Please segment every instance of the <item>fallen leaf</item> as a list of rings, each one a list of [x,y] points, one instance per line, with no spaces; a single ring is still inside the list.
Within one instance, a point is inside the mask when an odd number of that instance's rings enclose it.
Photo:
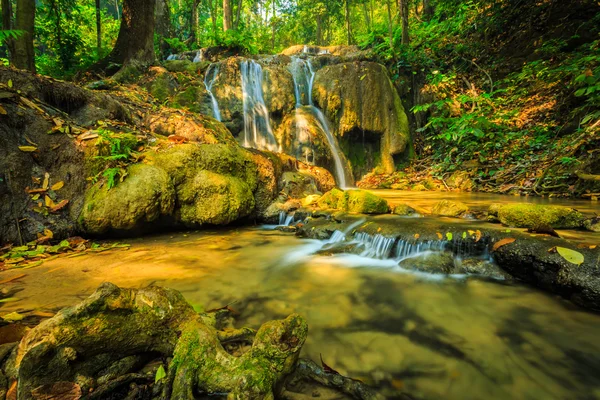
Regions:
[[[21,146],[17,147],[23,152],[33,152],[37,151],[37,147],[33,146]]]
[[[18,381],[15,379],[13,379],[10,384],[9,388],[6,394],[6,400],[17,400],[17,395]]]
[[[414,238],[417,239],[421,238],[420,237],[420,234],[416,233],[418,234],[414,234]]]
[[[495,251],[501,247],[514,242],[517,240],[514,238],[505,238],[495,243],[492,248],[492,251]]]
[[[51,190],[56,191],[57,191],[64,187],[64,182],[62,181],[60,181],[51,186]]]
[[[11,302],[16,301],[20,300],[16,297],[8,297],[4,299],[0,299],[0,303],[13,303]]]
[[[79,400],[82,396],[81,386],[73,382],[56,382],[56,383],[40,386],[31,391],[31,398],[34,400]]]
[[[443,239],[443,235],[439,232],[436,232],[438,239],[441,240]]]
[[[13,86],[13,82],[10,78],[7,83],[7,86],[10,88],[14,87]]]
[[[8,113],[5,108],[1,105],[0,106],[0,114],[3,115],[7,115]]]
[[[156,372],[155,379],[155,383],[156,383],[167,376],[163,366],[162,363],[157,370]]]
[[[468,238],[467,237],[467,232],[463,232],[462,237],[464,239]]]
[[[26,136],[28,135],[24,135],[25,140],[30,144],[33,146],[37,146],[38,145]]]
[[[42,188],[45,190],[47,190],[49,186],[49,177],[50,177],[49,173],[46,172],[44,178],[43,185],[42,183]]]
[[[29,314],[31,315],[43,318],[51,318],[55,316],[56,315],[55,313],[42,311],[35,310]]]
[[[35,201],[39,200],[40,196],[40,194],[34,194],[36,195],[32,196],[32,200]]]
[[[482,234],[480,230],[476,230],[475,233],[475,241],[477,242],[481,240]]]
[[[580,253],[574,250],[562,247],[556,247],[556,251],[567,261],[573,264],[577,265],[581,265],[584,261],[584,256]]]
[[[44,229],[43,234],[44,232],[44,236],[46,236],[50,238],[53,238],[53,233],[52,231],[48,229]]]
[[[8,322],[15,322],[20,321],[24,319],[24,316],[20,314],[17,312],[13,312],[2,316],[2,319]]]
[[[172,135],[168,136],[168,142],[179,143],[185,143],[189,140],[188,139],[182,136],[178,135]]]
[[[69,200],[64,199],[66,200],[63,200],[57,204],[55,204],[55,206],[50,208],[50,213],[55,213],[59,211],[68,205],[69,201]]]
[[[44,199],[45,206],[49,208],[55,207],[57,205],[54,202],[50,197],[46,195]]]
[[[448,241],[452,241],[453,239],[453,234],[451,232],[447,232],[446,235],[446,237]]]
[[[88,131],[78,136],[77,139],[81,141],[86,140],[94,139],[99,137],[98,134],[93,131]]]

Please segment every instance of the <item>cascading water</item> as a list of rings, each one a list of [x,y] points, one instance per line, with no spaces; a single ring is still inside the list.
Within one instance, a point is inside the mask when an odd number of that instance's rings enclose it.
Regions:
[[[241,80],[243,95],[244,127],[244,146],[264,150],[277,151],[278,145],[270,124],[269,114],[264,100],[262,87],[263,75],[262,66],[253,60],[243,60],[240,66]]]
[[[193,60],[194,63],[198,63],[202,62],[204,57],[203,56],[203,50],[201,49],[200,51],[199,49],[194,59]]]
[[[373,235],[375,236],[365,233],[357,233],[353,240],[359,243],[359,248],[364,248],[360,255],[364,257],[369,257],[379,259],[385,259],[389,258],[391,252],[395,242],[395,238],[389,238],[379,234]]]
[[[289,226],[293,224],[295,220],[295,219],[293,214],[289,214],[285,213],[287,212],[281,211],[279,215],[279,226]]]
[[[343,188],[347,187],[345,172],[337,141],[331,132],[328,122],[324,114],[319,108],[314,105],[312,95],[314,80],[316,75],[310,59],[305,60],[293,56],[290,68],[293,77],[296,102],[296,125],[298,132],[298,137],[306,135],[310,138],[308,133],[307,121],[299,112],[300,108],[305,105],[309,107],[317,119],[320,128],[325,134],[326,139],[334,160],[335,174],[338,185]]]
[[[213,117],[219,121],[221,121],[221,116],[217,100],[212,91],[212,89],[217,78],[219,71],[219,64],[211,64],[208,68],[204,80],[204,84],[211,98]]]

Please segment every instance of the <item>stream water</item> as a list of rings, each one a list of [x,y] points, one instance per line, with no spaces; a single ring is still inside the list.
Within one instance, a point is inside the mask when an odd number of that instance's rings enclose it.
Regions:
[[[257,327],[267,320],[298,312],[307,318],[311,330],[302,355],[318,361],[321,354],[326,363],[341,373],[364,381],[376,387],[390,400],[405,392],[418,399],[600,399],[600,316],[583,311],[556,297],[521,284],[470,277],[447,277],[403,272],[379,256],[387,251],[385,241],[366,246],[372,253],[329,256],[317,254],[327,242],[301,239],[262,226],[197,232],[176,233],[130,240],[131,248],[50,261],[35,269],[2,273],[1,279],[26,272],[26,277],[7,285],[17,300],[0,304],[0,313],[56,310],[76,303],[91,294],[101,282],[108,281],[126,287],[165,286],[180,290],[191,304],[209,309],[229,305],[239,312],[238,325]],[[484,201],[513,201],[509,197],[495,196]],[[389,192],[387,198],[412,196],[401,192]],[[437,193],[438,198],[448,197],[448,193]]]

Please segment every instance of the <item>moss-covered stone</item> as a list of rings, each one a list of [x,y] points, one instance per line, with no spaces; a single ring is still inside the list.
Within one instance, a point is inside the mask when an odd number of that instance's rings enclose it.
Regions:
[[[434,205],[432,213],[440,216],[453,217],[459,217],[469,211],[469,209],[467,205],[463,203],[455,201],[447,200],[443,200]]]
[[[250,215],[254,209],[255,203],[252,191],[247,183],[241,179],[233,176],[223,175],[208,171],[199,171],[193,180],[187,180],[178,187],[178,200],[181,204],[179,211],[179,219],[184,225],[193,226],[206,224],[219,225],[225,225],[243,217]]]
[[[404,216],[407,216],[412,215],[417,213],[416,210],[409,206],[405,204],[398,204],[400,205],[396,205],[393,209],[393,214]]]
[[[179,72],[179,73],[183,72],[192,74],[196,74],[201,71],[203,67],[206,67],[206,65],[201,63],[194,63],[189,60],[169,60],[164,62],[164,67],[170,72]]]
[[[337,189],[333,189],[322,196],[317,203],[320,208],[329,209],[336,209],[353,213],[370,214],[383,214],[389,212],[389,206],[386,200],[367,191],[361,190],[350,190],[344,191]]]
[[[108,189],[107,185],[99,183],[93,186],[87,191],[83,208],[79,221],[84,230],[90,234],[102,234],[111,230],[134,230],[140,228],[145,224],[153,222],[163,215],[169,215],[174,211],[175,197],[175,190],[166,172],[156,167],[143,164],[134,164],[127,168],[128,175],[125,180],[112,189]]]
[[[527,228],[550,227],[557,229],[567,229],[578,228],[582,226],[584,219],[583,215],[578,211],[574,209],[560,206],[544,205],[521,203],[507,204],[499,206],[495,206],[491,213],[496,213],[499,220],[502,224],[510,227]],[[488,214],[492,215],[488,210]]]

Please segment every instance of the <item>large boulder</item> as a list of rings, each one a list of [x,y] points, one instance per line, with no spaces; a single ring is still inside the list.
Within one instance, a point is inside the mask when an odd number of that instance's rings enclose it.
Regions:
[[[351,190],[343,191],[339,189],[333,189],[321,197],[317,203],[320,208],[327,209],[336,209],[352,213],[369,214],[384,214],[389,212],[389,206],[386,200],[377,196],[370,192],[362,190]]]
[[[79,221],[84,231],[90,234],[102,234],[112,231],[133,231],[141,229],[156,221],[162,216],[171,215],[174,209],[175,201],[175,190],[167,173],[163,170],[153,166],[141,164],[136,164],[128,167],[126,180],[110,189],[107,184],[98,183],[88,190],[82,212]]]
[[[359,177],[374,167],[381,166],[388,174],[395,170],[394,157],[402,154],[409,144],[410,138],[408,120],[399,96],[384,66],[373,62],[350,62],[325,66],[316,73],[313,91],[314,102],[321,107],[329,119],[334,122],[336,132],[343,150],[352,165],[354,176]],[[379,165],[374,164],[374,160],[380,160]]]
[[[503,225],[520,228],[528,228],[551,227],[555,229],[567,229],[578,228],[582,226],[584,221],[584,216],[578,211],[572,208],[548,205],[542,205],[523,203],[514,203],[516,204],[491,205],[488,211],[488,215],[492,217],[496,217]]]
[[[453,254],[450,252],[427,252],[400,261],[399,266],[405,269],[409,269],[434,274],[451,274],[453,271],[455,266]]]
[[[450,217],[459,217],[463,215],[469,211],[468,206],[461,202],[454,201],[448,200],[442,200],[433,206],[432,213],[436,215]]]

